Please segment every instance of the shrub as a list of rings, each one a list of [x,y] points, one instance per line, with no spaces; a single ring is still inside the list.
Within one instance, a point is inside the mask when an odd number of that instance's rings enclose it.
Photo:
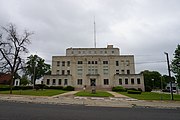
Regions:
[[[66,86],[68,87],[64,87],[63,90],[70,91],[74,91],[75,88],[71,86]]]
[[[44,86],[44,89],[50,89],[50,87],[48,86]]]
[[[142,92],[142,89],[141,88],[137,88],[139,89],[137,90]]]
[[[131,90],[137,91],[137,89],[133,88],[126,88],[125,87],[126,91]]]
[[[127,90],[121,86],[115,86],[117,87],[113,87],[112,90],[112,91],[119,92],[125,92]]]
[[[11,89],[16,90],[26,90],[33,89],[33,86],[15,86]]]
[[[33,87],[31,86],[13,86],[12,89],[15,90],[26,90],[33,89]],[[0,91],[6,91],[10,90],[10,86],[0,86]]]
[[[49,89],[53,89],[62,90],[64,88],[61,86],[50,86]]]
[[[33,89],[33,86],[21,86],[21,87],[22,90],[26,90]]]
[[[153,89],[149,86],[146,86],[145,89],[146,92],[151,92],[152,90]]]
[[[6,91],[10,90],[10,87],[7,85],[0,85],[0,91]]]
[[[35,87],[35,89],[38,88],[43,90],[45,86],[45,84],[36,84]]]
[[[141,94],[141,91],[133,90],[128,90],[127,93],[130,94]]]

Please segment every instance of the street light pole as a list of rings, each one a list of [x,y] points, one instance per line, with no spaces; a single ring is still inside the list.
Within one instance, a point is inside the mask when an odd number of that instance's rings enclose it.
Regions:
[[[154,79],[152,79],[153,85],[152,89],[154,90]]]
[[[166,54],[167,60],[168,70],[170,82],[170,88],[171,96],[171,100],[174,100],[173,97],[172,82],[171,77],[170,66],[169,61],[169,57],[167,52],[164,52],[165,56]]]

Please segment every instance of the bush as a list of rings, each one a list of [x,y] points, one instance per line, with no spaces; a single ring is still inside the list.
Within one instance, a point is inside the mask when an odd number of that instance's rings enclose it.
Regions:
[[[112,91],[119,92],[125,92],[127,90],[121,86],[115,86],[117,87],[113,87],[112,90]]]
[[[16,90],[26,90],[33,89],[33,86],[15,86],[11,89]]]
[[[133,90],[128,90],[127,93],[130,94],[141,94],[141,91]]]
[[[142,89],[141,88],[137,88],[139,89],[137,90],[142,92]]]
[[[74,91],[75,88],[71,86],[66,86],[68,87],[64,87],[63,90],[68,91]]]
[[[15,90],[26,90],[33,89],[33,87],[31,86],[13,86],[12,89]],[[0,86],[0,91],[6,91],[10,90],[10,86]]]
[[[152,90],[153,89],[149,86],[146,86],[145,89],[146,92],[151,92]]]
[[[26,90],[33,89],[33,86],[21,86],[21,87],[22,90]]]
[[[137,89],[133,88],[126,88],[125,87],[126,91],[131,90],[137,91]]]
[[[49,89],[53,89],[62,90],[64,88],[61,86],[50,86]]]
[[[42,89],[43,90],[45,86],[45,84],[36,84],[35,87],[35,89]]]
[[[10,90],[10,87],[7,85],[0,85],[0,91],[6,91]]]

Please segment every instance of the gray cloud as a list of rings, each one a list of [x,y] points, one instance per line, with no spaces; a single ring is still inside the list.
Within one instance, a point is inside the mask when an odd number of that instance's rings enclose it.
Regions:
[[[163,51],[169,52],[171,60],[173,58],[173,54],[176,47],[179,43],[180,33],[180,7],[179,9],[180,1],[178,0],[139,0],[90,0],[49,0],[0,0],[0,17],[1,15],[0,24],[1,26],[5,26],[10,22],[14,23],[20,30],[25,28],[35,33],[32,37],[32,43],[29,47],[30,53],[36,53],[50,62],[52,55],[65,55],[65,49],[68,47],[93,47],[93,27],[94,15],[96,19],[97,35],[97,47],[106,47],[107,44],[114,44],[115,46],[120,48],[122,54],[135,54],[136,67],[137,73],[145,69],[157,70],[164,74],[167,74],[167,67],[165,62],[158,62],[167,60],[166,59]]]

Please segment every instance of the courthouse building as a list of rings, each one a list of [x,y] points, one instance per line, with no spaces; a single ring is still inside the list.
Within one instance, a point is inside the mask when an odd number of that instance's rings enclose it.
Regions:
[[[107,48],[67,48],[66,51],[66,56],[53,56],[52,59],[52,71],[51,75],[45,75],[43,81],[43,83],[49,86],[73,86],[77,89],[82,89],[85,85],[87,89],[89,89],[93,86],[96,86],[96,89],[109,89],[109,90],[113,87],[118,86],[122,86],[125,88],[137,88],[135,89],[141,88],[144,92],[144,79],[142,74],[135,74],[135,70],[134,57],[133,55],[120,55],[120,53],[119,48],[114,48],[113,45],[108,45]]]

